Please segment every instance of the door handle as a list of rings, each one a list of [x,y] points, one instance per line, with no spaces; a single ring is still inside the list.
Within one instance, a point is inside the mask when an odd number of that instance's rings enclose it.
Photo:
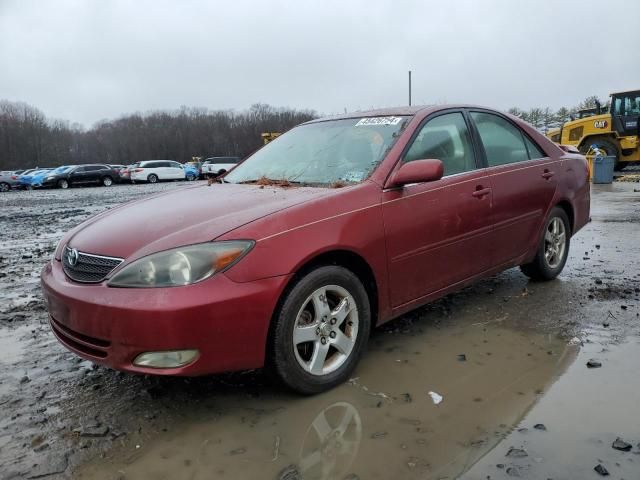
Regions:
[[[546,168],[542,174],[541,173],[542,178],[547,179],[547,180],[554,176],[554,172],[547,169]]]
[[[478,186],[474,192],[472,192],[472,196],[477,198],[481,198],[487,195],[491,192],[491,188],[483,188],[482,186]]]

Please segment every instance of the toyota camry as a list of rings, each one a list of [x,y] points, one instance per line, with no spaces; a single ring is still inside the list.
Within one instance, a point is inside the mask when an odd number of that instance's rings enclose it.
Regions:
[[[66,234],[41,273],[52,332],[63,345],[83,358],[120,370],[148,374],[196,376],[226,371],[267,367],[287,386],[306,395],[326,390],[348,379],[364,352],[371,329],[410,310],[502,270],[517,267],[534,280],[550,280],[560,274],[566,262],[571,238],[589,220],[590,192],[586,159],[553,143],[529,125],[512,116],[472,105],[386,109],[315,120],[293,128],[246,159],[214,184],[190,186],[127,203],[89,219]]]

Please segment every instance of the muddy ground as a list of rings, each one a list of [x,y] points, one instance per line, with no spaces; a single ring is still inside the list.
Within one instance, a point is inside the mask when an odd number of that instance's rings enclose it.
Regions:
[[[281,480],[314,479],[463,478],[467,479],[534,478],[573,479],[600,478],[594,467],[601,465],[613,478],[640,479],[640,195],[638,183],[594,187],[592,222],[574,237],[569,260],[561,278],[549,283],[531,283],[515,268],[387,324],[373,332],[369,350],[350,382],[328,393],[305,399],[289,394],[270,384],[261,372],[248,372],[196,379],[155,378],[122,374],[82,361],[58,344],[49,330],[37,278],[63,232],[89,216],[127,200],[161,190],[184,188],[182,183],[9,193],[0,198],[0,478],[163,479],[261,478]],[[629,443],[629,452],[611,448],[618,437]],[[587,368],[590,358],[601,362],[601,368]]]

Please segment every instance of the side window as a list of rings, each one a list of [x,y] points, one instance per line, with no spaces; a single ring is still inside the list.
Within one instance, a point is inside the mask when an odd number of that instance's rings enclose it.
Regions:
[[[475,123],[484,148],[489,166],[496,166],[520,162],[529,160],[529,157],[522,132],[516,127],[506,120],[496,115],[482,112],[471,112],[471,116]]]
[[[532,141],[525,135],[523,135],[524,137],[529,156],[529,159],[539,159],[547,157],[546,153],[543,151]],[[558,136],[559,138],[559,133]]]
[[[408,162],[421,159],[440,159],[444,165],[444,175],[450,175],[476,169],[476,165],[468,129],[462,113],[456,112],[438,116],[428,122],[422,127],[402,161]]]

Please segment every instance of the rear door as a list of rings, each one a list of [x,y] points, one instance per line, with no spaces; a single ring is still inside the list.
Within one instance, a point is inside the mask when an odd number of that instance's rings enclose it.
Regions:
[[[463,281],[487,269],[490,261],[490,224],[492,195],[486,170],[477,160],[467,119],[462,111],[446,111],[427,118],[414,137],[400,162],[408,162],[421,159],[436,158],[444,161],[444,178],[438,181],[408,185],[403,188],[384,190],[382,204],[386,237],[391,299],[393,308],[400,308],[411,302]]]
[[[471,111],[470,115],[480,139],[481,148],[486,159],[493,191],[492,225],[493,262],[495,266],[512,263],[528,253],[538,241],[538,234],[555,193],[559,168],[557,162],[546,156],[544,152],[531,138],[509,119],[493,112],[481,111]]]
[[[100,181],[102,175],[105,173],[106,167],[98,165],[92,165],[85,167],[86,172],[85,177],[85,181],[88,182],[96,183]]]

